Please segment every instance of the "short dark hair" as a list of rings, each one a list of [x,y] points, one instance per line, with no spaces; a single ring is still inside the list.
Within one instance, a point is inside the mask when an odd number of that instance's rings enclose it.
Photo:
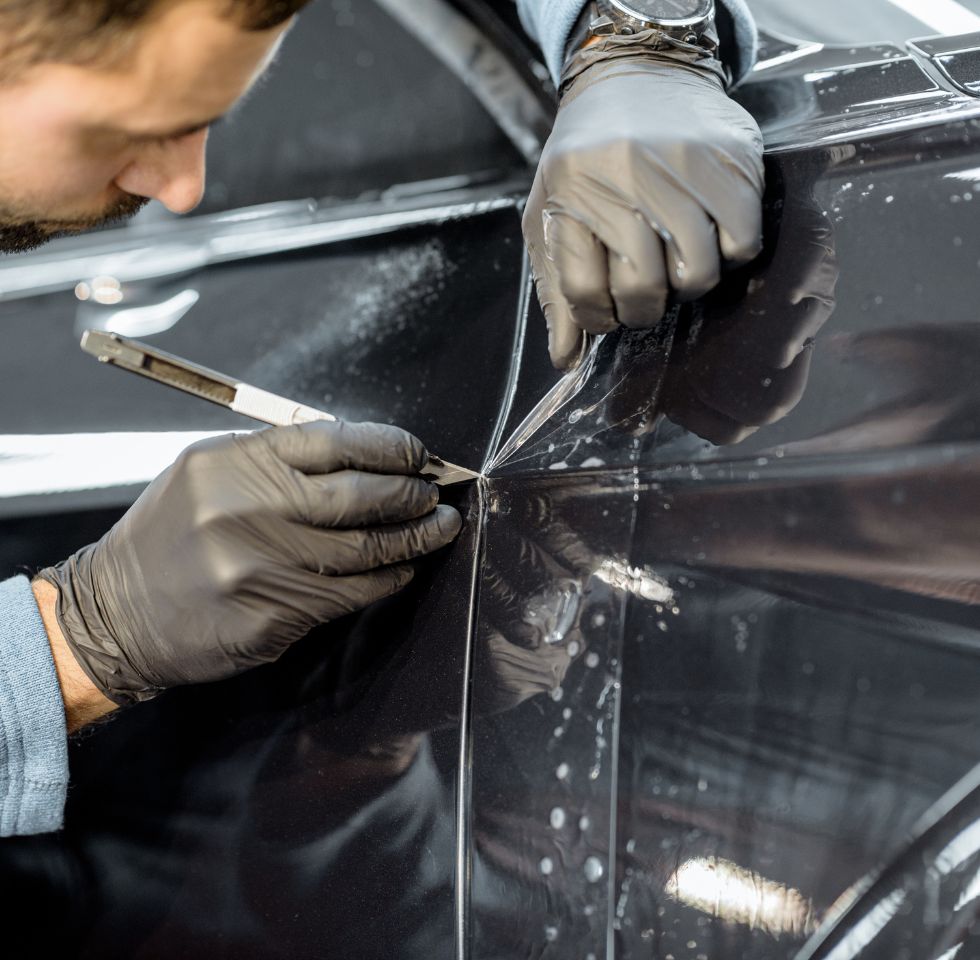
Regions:
[[[82,64],[113,58],[125,52],[126,40],[140,24],[162,8],[176,5],[186,0],[0,0],[0,78],[8,76],[29,65],[52,61]],[[212,0],[222,7],[225,16],[251,31],[270,29],[284,22],[312,0]]]

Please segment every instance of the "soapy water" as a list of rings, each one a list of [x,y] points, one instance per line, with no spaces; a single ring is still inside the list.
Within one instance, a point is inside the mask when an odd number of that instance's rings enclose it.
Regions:
[[[604,867],[601,860],[597,857],[591,856],[586,859],[583,867],[583,871],[588,882],[593,883],[597,883],[604,877]]]

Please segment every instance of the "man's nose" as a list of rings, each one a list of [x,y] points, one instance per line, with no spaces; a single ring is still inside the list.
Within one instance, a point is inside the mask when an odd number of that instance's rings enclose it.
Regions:
[[[152,145],[116,177],[115,184],[126,193],[158,200],[173,213],[188,213],[200,203],[204,192],[206,163],[205,158],[208,131],[204,130],[175,140]]]

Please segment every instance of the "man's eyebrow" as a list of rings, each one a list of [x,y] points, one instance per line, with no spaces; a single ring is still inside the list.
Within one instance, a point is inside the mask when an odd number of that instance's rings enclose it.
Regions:
[[[224,119],[224,113],[208,120],[179,128],[155,131],[124,131],[131,139],[139,141],[144,140],[155,140],[178,139],[195,134],[214,126]]]

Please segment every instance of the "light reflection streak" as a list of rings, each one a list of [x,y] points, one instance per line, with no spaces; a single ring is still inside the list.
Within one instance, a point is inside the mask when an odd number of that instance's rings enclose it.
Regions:
[[[810,43],[788,52],[757,63],[753,71],[757,73],[772,69],[821,52],[825,48],[823,43]]]
[[[603,561],[594,574],[596,578],[610,586],[614,589],[627,592],[639,598],[663,604],[672,604],[674,599],[674,592],[665,580],[648,569],[630,566],[622,561],[610,558]]]
[[[673,899],[709,915],[778,937],[783,934],[802,936],[812,933],[817,926],[813,903],[797,890],[771,880],[724,859],[710,857],[687,860],[668,880],[664,891]]]
[[[941,852],[936,858],[934,865],[935,870],[942,876],[946,876],[969,859],[980,853],[980,821],[972,824],[957,835]]]
[[[856,924],[827,956],[825,960],[852,960],[873,942],[898,912],[908,897],[905,890],[894,890],[891,894],[879,901],[871,911]]]
[[[944,176],[944,179],[951,179],[971,183],[975,183],[980,182],[980,166],[966,170],[949,173]]]
[[[980,897],[980,870],[974,876],[970,883],[960,896],[954,909],[954,913],[958,913],[969,904]]]
[[[114,311],[93,323],[86,319],[87,326],[128,337],[145,337],[161,333],[173,328],[200,299],[200,294],[195,289],[187,289],[162,303]]]
[[[173,462],[182,450],[194,442],[230,432],[226,431],[123,432],[32,435],[0,435],[0,498],[8,498],[110,488],[147,483]]]
[[[9,257],[0,266],[0,300],[14,300],[77,287],[79,278],[110,275],[121,284],[187,274],[214,264],[265,256],[383,234],[401,229],[478,216],[514,206],[516,185],[505,182],[443,195],[410,197],[406,202],[368,202],[338,207],[311,205],[308,201],[287,206],[258,207],[258,215],[250,218],[248,209],[217,217],[192,217],[146,236],[131,226],[105,232],[96,238],[58,240],[47,250]]]

